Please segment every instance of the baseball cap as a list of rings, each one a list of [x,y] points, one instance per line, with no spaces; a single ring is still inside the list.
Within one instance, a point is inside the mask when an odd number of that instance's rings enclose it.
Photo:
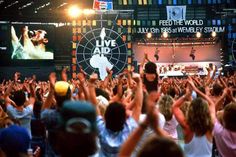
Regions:
[[[57,81],[55,84],[54,88],[55,92],[56,95],[59,96],[66,96],[68,93],[70,89],[70,84],[68,82],[64,81]]]
[[[12,125],[9,127],[1,130],[0,135],[0,148],[5,152],[16,152],[27,153],[27,149],[29,148],[30,141],[30,137],[26,129],[22,127],[16,125]]]
[[[64,103],[60,113],[60,126],[64,127],[64,128],[67,132],[74,133],[87,133],[96,132],[96,113],[95,108],[91,103],[84,101],[66,101]]]

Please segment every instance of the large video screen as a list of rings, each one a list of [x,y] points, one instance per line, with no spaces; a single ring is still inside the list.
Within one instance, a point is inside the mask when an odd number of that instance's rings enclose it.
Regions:
[[[5,23],[0,23],[0,55],[6,54],[9,48],[9,32],[10,32],[9,28],[9,24]]]
[[[11,24],[10,29],[11,50],[10,55],[11,60],[53,60],[54,58],[54,51],[55,31],[55,26],[53,25],[30,24]]]

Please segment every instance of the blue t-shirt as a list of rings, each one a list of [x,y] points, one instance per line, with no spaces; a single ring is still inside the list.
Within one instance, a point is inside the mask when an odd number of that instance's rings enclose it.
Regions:
[[[53,109],[44,109],[41,113],[41,119],[44,123],[46,126],[46,128],[50,130],[50,129],[54,129],[58,124],[59,119],[60,115],[58,111],[59,110]]]
[[[58,156],[53,149],[51,145],[54,142],[55,143],[53,138],[55,137],[54,132],[54,131],[57,127],[59,122],[59,119],[60,115],[58,110],[54,109],[44,109],[43,111],[42,109],[41,115],[41,119],[42,121],[45,125],[48,131],[48,139],[49,141],[47,142],[46,151],[46,156],[51,157],[58,157]]]
[[[98,116],[96,122],[97,122],[98,134],[99,139],[100,143],[101,149],[99,153],[99,157],[114,157],[118,155],[119,150],[121,146],[126,140],[128,138],[129,134],[133,132],[134,129],[138,126],[136,121],[131,117],[128,118],[125,123],[124,126],[123,130],[118,132],[114,132],[106,128],[105,123],[102,117],[100,116]]]
[[[16,108],[11,105],[7,105],[7,112],[8,114],[11,118],[19,120],[20,124],[23,128],[26,128],[30,136],[31,139],[31,128],[30,124],[33,113],[33,105],[29,105],[25,107],[24,108],[22,111],[17,110]]]

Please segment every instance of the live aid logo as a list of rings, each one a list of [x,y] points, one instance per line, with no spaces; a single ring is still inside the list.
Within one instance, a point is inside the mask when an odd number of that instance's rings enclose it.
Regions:
[[[105,28],[102,28],[100,35],[101,41],[97,40],[96,41],[96,48],[94,50],[93,54],[100,54],[100,56],[105,54],[109,54],[111,52],[111,48],[109,47],[115,47],[116,45],[116,41],[114,40],[105,40],[106,32],[105,33]]]
[[[116,45],[116,41],[114,40],[103,40],[99,41],[101,40],[96,40],[96,48],[94,50],[94,54],[101,54],[99,55],[104,54],[109,54],[111,51],[111,47],[115,47]]]

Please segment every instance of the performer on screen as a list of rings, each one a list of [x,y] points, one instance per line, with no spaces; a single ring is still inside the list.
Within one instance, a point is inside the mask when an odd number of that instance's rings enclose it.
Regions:
[[[22,35],[19,40],[16,34],[14,27],[12,25],[11,30],[11,41],[12,39],[13,52],[11,58],[14,59],[53,59],[53,53],[51,52],[46,51],[45,44],[48,43],[48,39],[46,37],[45,39],[46,31],[42,30],[34,30],[33,32],[31,31],[32,38],[29,35],[28,25],[23,28]],[[22,36],[23,40],[23,46],[20,41]]]

